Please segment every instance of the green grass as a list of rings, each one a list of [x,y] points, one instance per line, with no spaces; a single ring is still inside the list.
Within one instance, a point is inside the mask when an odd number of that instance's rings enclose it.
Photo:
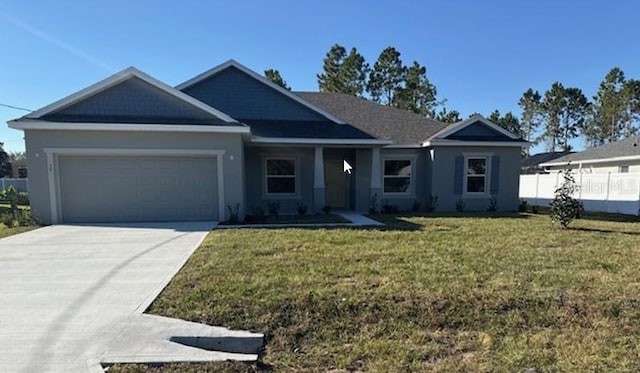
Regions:
[[[411,371],[512,372],[532,368],[542,371],[640,371],[640,225],[637,221],[608,221],[592,217],[574,222],[570,231],[552,227],[547,215],[449,216],[437,217],[403,216],[377,216],[390,225],[384,229],[251,229],[213,231],[150,308],[150,313],[265,333],[267,337],[266,353],[261,362],[277,371]],[[171,365],[158,368],[131,365],[112,368],[112,372],[155,372],[254,371],[263,367],[225,363],[221,364]]]

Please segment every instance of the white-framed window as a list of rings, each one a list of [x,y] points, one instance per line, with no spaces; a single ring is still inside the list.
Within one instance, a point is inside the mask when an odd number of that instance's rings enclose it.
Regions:
[[[294,195],[298,192],[297,181],[297,169],[298,171],[297,159],[292,157],[270,157],[265,159],[265,190],[267,195]]]
[[[412,179],[413,169],[413,159],[409,158],[390,158],[383,160],[383,193],[388,194],[411,194],[413,181]]]
[[[488,193],[489,189],[488,181],[489,167],[489,156],[469,156],[465,158],[464,177],[464,193],[471,195],[483,195]]]

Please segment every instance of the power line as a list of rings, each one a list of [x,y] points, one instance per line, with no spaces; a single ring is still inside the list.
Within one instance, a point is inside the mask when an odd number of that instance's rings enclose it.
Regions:
[[[29,112],[33,112],[33,110],[16,106],[2,103],[0,103],[0,106],[6,107],[11,109],[25,111]]]

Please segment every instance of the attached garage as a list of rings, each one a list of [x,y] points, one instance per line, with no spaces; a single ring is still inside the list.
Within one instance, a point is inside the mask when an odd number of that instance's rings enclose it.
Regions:
[[[218,219],[218,186],[216,157],[188,157],[138,156],[88,156],[68,155],[57,158],[61,221],[66,223],[81,222],[192,221]]]

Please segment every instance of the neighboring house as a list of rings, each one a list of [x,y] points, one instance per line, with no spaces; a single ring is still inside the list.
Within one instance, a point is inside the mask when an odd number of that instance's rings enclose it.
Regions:
[[[562,169],[569,168],[586,173],[626,173],[631,172],[636,173],[640,173],[640,136],[636,135],[619,141],[610,143],[597,147],[587,149],[581,152],[571,154],[540,165],[550,172],[557,172]]]
[[[12,177],[14,178],[18,178],[22,179],[27,178],[27,163],[26,159],[18,159],[20,160],[15,160],[11,162],[12,170]]]
[[[309,211],[318,212],[324,207],[361,211],[386,204],[409,210],[418,201],[423,207],[430,196],[438,196],[438,211],[455,211],[457,202],[463,202],[466,210],[486,210],[493,198],[499,210],[517,209],[521,146],[527,144],[522,139],[479,116],[451,125],[440,123],[411,113],[342,94],[314,93],[291,93],[234,61],[229,61],[173,88],[134,68],[129,68],[70,96],[23,117],[9,122],[11,128],[24,130],[29,171],[31,208],[44,223],[77,222],[201,220],[225,220],[237,205],[241,217],[255,208],[278,202],[282,213],[294,213],[299,205],[309,206]],[[351,174],[344,171],[344,161],[353,167]]]
[[[554,160],[569,154],[572,154],[572,152],[543,152],[545,153],[540,153],[524,158],[521,162],[521,174],[531,174],[548,173],[541,164],[550,162]]]

